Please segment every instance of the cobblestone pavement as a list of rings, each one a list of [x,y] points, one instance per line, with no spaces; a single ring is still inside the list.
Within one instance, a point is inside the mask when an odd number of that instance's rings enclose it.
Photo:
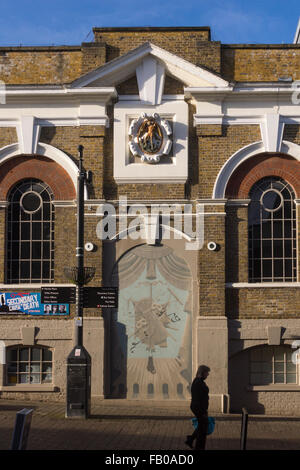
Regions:
[[[184,443],[185,437],[193,430],[191,422],[192,415],[188,403],[168,402],[127,402],[120,400],[105,400],[92,403],[91,417],[87,420],[64,418],[64,403],[21,402],[0,399],[0,450],[9,450],[17,411],[26,408],[34,408],[27,450],[104,450],[108,451],[127,450],[170,450],[189,451]],[[282,417],[249,415],[247,450],[300,450],[300,417]],[[207,438],[207,450],[239,450],[241,425],[241,415],[216,415],[216,425],[215,432]]]

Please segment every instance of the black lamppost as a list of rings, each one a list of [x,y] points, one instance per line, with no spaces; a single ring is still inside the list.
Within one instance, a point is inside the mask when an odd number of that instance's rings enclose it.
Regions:
[[[91,359],[89,354],[83,345],[83,286],[93,278],[96,268],[84,267],[84,185],[87,180],[87,174],[83,167],[83,145],[78,145],[79,157],[79,169],[77,185],[77,245],[76,250],[77,266],[69,268],[65,268],[65,274],[70,280],[76,284],[76,307],[75,330],[75,345],[67,359],[67,382],[66,405],[65,416],[69,418],[87,418],[90,413],[91,385]]]

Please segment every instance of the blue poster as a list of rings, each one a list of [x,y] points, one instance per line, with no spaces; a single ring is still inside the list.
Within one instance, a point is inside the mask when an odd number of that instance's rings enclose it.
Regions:
[[[69,304],[45,304],[41,303],[41,293],[26,292],[22,292],[12,293],[2,292],[0,295],[0,314],[13,314],[36,315],[50,316],[57,315],[69,315]]]

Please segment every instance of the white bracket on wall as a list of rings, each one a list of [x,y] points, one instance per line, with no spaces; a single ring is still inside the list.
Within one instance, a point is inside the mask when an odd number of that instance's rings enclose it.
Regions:
[[[142,62],[136,69],[136,73],[140,99],[142,103],[153,105],[157,105],[161,104],[165,78],[165,69],[163,65],[158,62],[155,58],[149,55]]]
[[[25,154],[33,154],[37,153],[37,147],[39,139],[40,131],[40,125],[36,124],[34,116],[21,116],[20,120],[17,126],[17,131],[19,146],[20,153]]]
[[[265,152],[280,152],[282,143],[284,124],[280,119],[280,114],[276,113],[269,113],[265,114],[263,122],[262,121],[260,125],[262,141],[263,141]]]

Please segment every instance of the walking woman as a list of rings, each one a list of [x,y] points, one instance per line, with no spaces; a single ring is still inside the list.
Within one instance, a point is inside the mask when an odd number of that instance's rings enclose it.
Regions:
[[[208,421],[209,390],[205,382],[205,381],[209,374],[210,368],[204,365],[200,365],[198,369],[195,378],[192,383],[191,390],[191,403],[190,407],[192,411],[196,417],[198,421],[198,426],[192,435],[187,436],[186,444],[193,449],[193,442],[195,438],[196,440],[195,450],[203,450],[205,449]]]

